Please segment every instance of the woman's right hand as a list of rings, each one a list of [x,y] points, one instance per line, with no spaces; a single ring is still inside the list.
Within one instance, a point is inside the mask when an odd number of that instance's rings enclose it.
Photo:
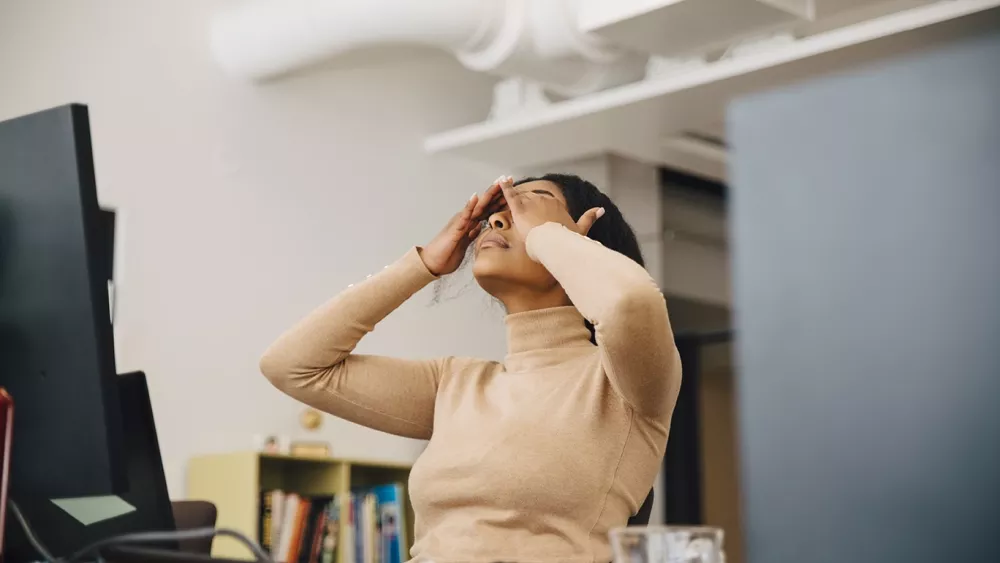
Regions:
[[[504,206],[500,185],[501,177],[490,186],[482,196],[474,194],[457,214],[453,216],[440,233],[429,243],[420,249],[420,256],[428,270],[436,276],[448,275],[457,270],[464,258],[469,245],[479,236],[482,226],[481,221]]]

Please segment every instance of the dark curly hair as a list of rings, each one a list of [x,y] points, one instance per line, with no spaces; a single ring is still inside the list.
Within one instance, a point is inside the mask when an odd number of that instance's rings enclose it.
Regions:
[[[541,176],[523,178],[514,182],[514,186],[535,181],[546,181],[556,185],[560,188],[565,198],[570,216],[575,222],[589,209],[600,207],[605,208],[605,214],[594,223],[587,236],[609,249],[619,252],[645,268],[645,264],[636,235],[618,208],[608,196],[603,193],[592,183],[576,175],[553,173],[549,173]],[[441,287],[435,287],[435,302],[441,298]],[[586,320],[586,325],[591,332],[591,340],[594,341],[594,327]]]

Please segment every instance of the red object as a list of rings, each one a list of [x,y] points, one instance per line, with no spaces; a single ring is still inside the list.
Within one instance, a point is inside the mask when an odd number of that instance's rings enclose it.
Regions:
[[[14,408],[13,400],[5,388],[0,387],[0,561],[3,561],[4,549],[4,532],[6,524],[7,503],[11,446],[12,440],[12,431]]]

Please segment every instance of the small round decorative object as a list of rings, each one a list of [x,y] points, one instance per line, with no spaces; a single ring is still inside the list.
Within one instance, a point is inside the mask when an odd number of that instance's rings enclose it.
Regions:
[[[319,429],[322,423],[322,416],[320,412],[314,409],[309,408],[302,412],[300,419],[300,424],[304,429],[312,431]]]

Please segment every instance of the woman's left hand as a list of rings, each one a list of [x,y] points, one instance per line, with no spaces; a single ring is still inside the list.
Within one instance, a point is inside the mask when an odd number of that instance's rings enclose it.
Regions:
[[[593,208],[583,213],[579,220],[574,222],[563,202],[551,196],[516,190],[511,177],[507,176],[500,181],[500,186],[507,204],[510,210],[514,228],[518,230],[522,237],[526,237],[532,229],[543,224],[551,222],[558,223],[579,234],[586,236],[595,221],[604,215],[604,208]]]

